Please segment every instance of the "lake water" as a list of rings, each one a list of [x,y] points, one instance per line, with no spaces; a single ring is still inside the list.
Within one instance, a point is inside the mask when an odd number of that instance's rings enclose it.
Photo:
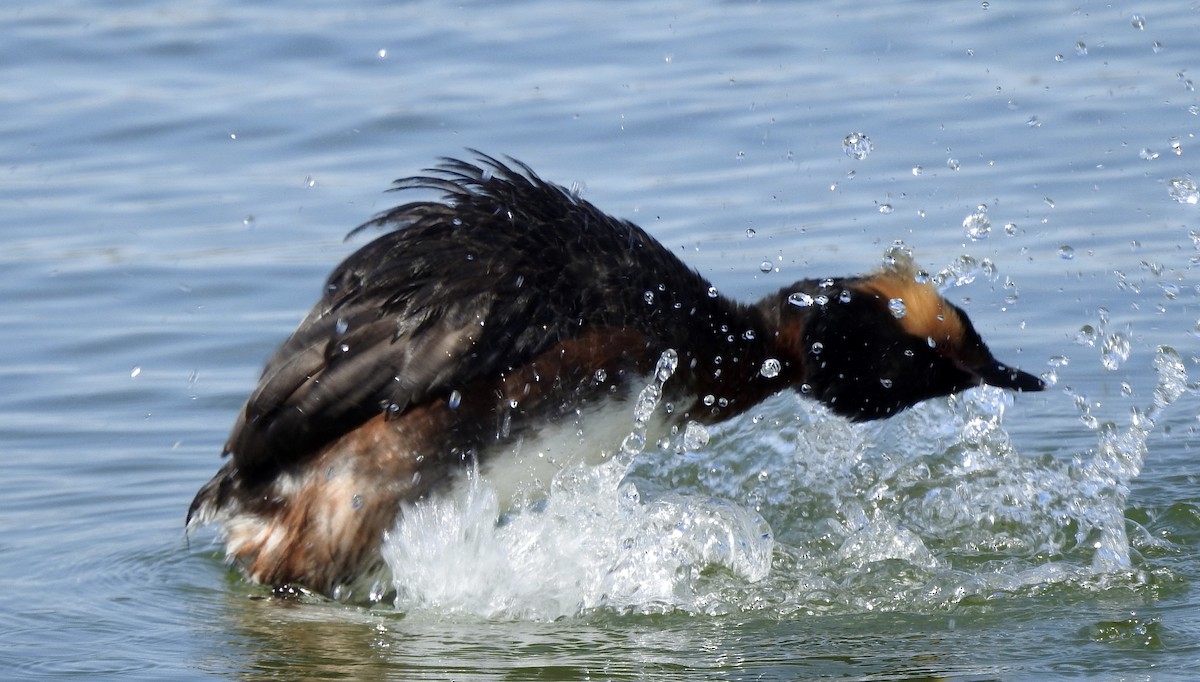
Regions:
[[[1200,209],[1190,177],[1199,171],[1200,4],[1185,2],[667,2],[97,2],[7,2],[1,10],[0,336],[7,351],[0,362],[0,668],[6,677],[472,679],[790,679],[829,676],[857,679],[1188,678],[1200,662],[1200,393]],[[314,302],[327,271],[364,240],[342,241],[347,230],[389,204],[388,182],[471,148],[516,157],[615,215],[638,221],[732,296],[749,299],[803,277],[865,273],[900,239],[966,309],[997,355],[1053,381],[1050,391],[1014,397],[986,389],[928,404],[885,423],[848,425],[786,395],[708,434],[708,443],[651,445],[626,469],[576,470],[539,510],[497,520],[485,485],[469,506],[430,508],[389,541],[390,559],[407,570],[396,602],[366,608],[316,600],[278,600],[226,569],[210,532],[183,536],[183,518],[194,491],[216,471],[223,441],[264,360]],[[848,134],[865,133],[873,146],[861,160],[842,149]]]

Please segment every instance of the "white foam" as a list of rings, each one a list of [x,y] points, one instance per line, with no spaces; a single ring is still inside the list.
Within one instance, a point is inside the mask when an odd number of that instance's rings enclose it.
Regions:
[[[492,457],[484,472],[470,471],[446,494],[405,507],[398,524],[385,538],[384,559],[393,572],[398,608],[468,613],[491,617],[550,619],[600,608],[643,611],[699,609],[695,584],[705,571],[723,568],[743,581],[756,582],[769,573],[773,534],[758,514],[716,497],[662,495],[646,502],[625,474],[646,443],[666,437],[666,406],[660,405],[663,385],[673,370],[674,353],[665,354],[657,373],[633,401],[618,401],[629,410],[592,412],[541,432]]]
[[[407,508],[384,546],[401,609],[472,614],[485,617],[550,619],[606,609],[624,612],[767,610],[776,613],[935,609],[1061,584],[1097,588],[1138,579],[1124,515],[1129,483],[1139,473],[1156,415],[1190,386],[1177,354],[1165,348],[1154,362],[1160,378],[1152,406],[1132,409],[1128,427],[1096,426],[1096,448],[1068,458],[1021,454],[1002,424],[1012,395],[986,386],[947,400],[934,400],[881,423],[850,424],[798,395],[779,395],[751,413],[707,430],[708,440],[683,437],[686,429],[660,437],[648,436],[653,424],[629,416],[603,427],[600,465],[577,458],[553,469],[539,502],[517,494],[516,508],[506,511],[503,492],[479,475],[470,475],[454,493]],[[623,450],[631,442],[648,444],[644,452]]]
[[[560,472],[546,501],[502,515],[494,486],[474,473],[459,492],[405,508],[403,521],[387,537],[384,555],[394,574],[398,608],[461,612],[490,617],[552,619],[602,607],[623,610],[693,610],[696,600],[694,585],[702,572],[721,566],[744,581],[760,580],[769,570],[772,543],[770,531],[758,515],[721,499],[669,496],[643,503],[633,483],[621,483],[624,473],[617,461],[610,461],[596,466],[580,465]]]

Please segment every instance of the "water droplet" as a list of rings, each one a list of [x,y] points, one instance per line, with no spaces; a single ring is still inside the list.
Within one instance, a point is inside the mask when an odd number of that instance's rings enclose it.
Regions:
[[[766,273],[771,272],[773,268],[773,264],[768,260],[763,260],[760,264],[759,268],[761,272]]]
[[[920,165],[916,165],[911,168],[912,175],[916,176],[920,176],[923,172],[923,167]]]
[[[595,371],[594,375],[594,379],[596,383],[604,383],[607,379],[607,373],[605,369],[601,368]]]
[[[1150,161],[1158,158],[1159,154],[1155,152],[1148,148],[1143,148],[1138,155],[1142,160]]]
[[[887,215],[893,213],[894,209],[892,205],[885,203],[880,205],[878,210],[882,214]]]
[[[362,497],[358,494],[353,494],[351,497],[350,504],[352,509],[357,510],[361,509],[363,505]]]
[[[847,289],[843,289],[839,295],[839,301],[843,303],[848,303],[851,299],[851,292]]]
[[[686,450],[696,450],[701,448],[708,444],[710,439],[709,431],[702,425],[694,421],[689,421],[684,429],[683,440],[683,445]]]
[[[1029,127],[1033,128],[1037,128],[1041,127],[1041,123],[1038,117],[1036,116],[1031,116],[1027,119],[1026,124]]]
[[[1011,236],[1017,235],[1018,227],[1015,223],[1006,223],[1004,226],[1004,231],[1006,235]]]
[[[673,349],[668,349],[661,354],[656,366],[655,372],[656,380],[660,383],[665,383],[674,373],[678,366],[678,357],[677,352]]]
[[[643,295],[644,301],[648,304],[653,305],[655,298],[653,291],[645,291]]]
[[[1169,196],[1177,202],[1190,204],[1194,205],[1200,202],[1200,188],[1189,178],[1174,178],[1169,181],[1168,186],[1168,190]]]
[[[1178,156],[1182,156],[1182,150],[1181,143],[1179,138],[1174,136],[1169,139],[1169,145],[1174,153]]]
[[[1077,41],[1074,46],[1075,52],[1077,56],[1086,56],[1088,52],[1086,44],[1082,41]]]
[[[130,376],[131,378],[135,378],[139,376],[142,370],[140,366],[135,366],[131,369]]]
[[[952,158],[948,158],[946,162],[947,167],[951,170],[956,171],[960,170],[960,162],[956,159]]]
[[[343,318],[338,318],[335,323],[335,335],[340,336],[344,335],[348,329],[348,322]]]
[[[880,383],[883,388],[890,389],[893,385],[893,381],[889,378],[880,378]]]
[[[746,233],[747,238],[754,238],[756,235],[756,230],[752,228],[747,228]]]
[[[799,307],[809,307],[815,302],[812,296],[804,292],[796,292],[789,295],[788,300],[789,304]]]
[[[810,347],[810,352],[814,355],[820,355],[823,350],[823,343],[818,341],[812,343]]]
[[[964,219],[962,224],[967,237],[973,241],[981,240],[987,237],[991,228],[990,220],[986,212],[986,206],[984,210],[978,211],[969,215]]]
[[[716,398],[712,394],[708,394],[703,397],[702,402],[707,406],[711,406],[716,403]]]
[[[1055,208],[1055,203],[1053,199],[1047,196],[1043,198],[1044,203],[1050,208]]]
[[[1066,260],[1072,260],[1075,254],[1073,248],[1069,245],[1061,245],[1058,249],[1058,254],[1061,259]]]
[[[1161,408],[1173,402],[1183,395],[1188,389],[1186,368],[1178,352],[1169,346],[1158,346],[1154,364],[1159,383],[1154,392],[1155,405]]]
[[[891,298],[888,303],[888,309],[896,319],[903,318],[906,314],[906,306],[902,298]]]
[[[1131,18],[1131,26],[1135,29],[1140,31],[1145,29],[1145,19],[1142,15],[1138,14],[1133,14]]]
[[[640,454],[644,449],[646,441],[645,434],[634,432],[627,435],[622,444],[621,448],[623,453],[630,457],[635,457]]]
[[[1106,338],[1101,346],[1101,362],[1103,367],[1111,371],[1118,369],[1123,362],[1128,359],[1131,351],[1131,343],[1128,337],[1120,333],[1113,333]]]
[[[760,369],[760,374],[766,378],[773,378],[778,376],[781,370],[781,364],[779,360],[774,358],[769,358],[764,360]]]
[[[873,145],[864,133],[854,132],[847,135],[843,140],[843,150],[846,155],[857,160],[864,160],[873,150]]]
[[[707,293],[709,298],[717,298],[719,294],[718,289],[714,286],[709,286]]]
[[[387,55],[387,50],[386,48],[382,48],[377,51],[377,56],[381,59],[385,59]]]
[[[449,396],[448,401],[448,407],[451,409],[457,409],[461,403],[461,393],[457,390],[452,390]]]

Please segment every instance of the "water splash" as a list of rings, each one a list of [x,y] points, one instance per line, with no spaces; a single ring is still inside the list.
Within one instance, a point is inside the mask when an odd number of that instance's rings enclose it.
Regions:
[[[622,462],[626,467],[642,452],[646,444],[648,424],[659,404],[665,382],[674,374],[678,364],[678,355],[672,348],[663,352],[657,363],[653,378],[640,392],[635,402],[633,414],[633,429],[626,437],[621,446]]]
[[[553,480],[548,497],[524,508],[502,511],[495,489],[475,471],[469,471],[456,493],[404,506],[402,520],[385,537],[384,557],[393,574],[396,608],[406,611],[423,610],[488,617],[547,620],[605,609],[621,612],[655,613],[678,610],[708,613],[725,612],[733,607],[702,586],[712,583],[714,572],[737,584],[754,584],[769,573],[774,544],[772,531],[755,511],[716,497],[666,493],[644,500],[637,482],[627,479],[628,470],[645,448],[650,421],[660,411],[663,387],[676,368],[678,356],[670,350],[661,357],[654,377],[634,400],[632,426],[617,455],[602,464],[565,467]],[[707,431],[698,424],[684,435],[695,448],[703,447]]]
[[[554,479],[547,499],[506,513],[487,482],[472,473],[459,495],[409,506],[384,546],[399,609],[543,620],[603,611],[638,613],[682,612],[712,614],[749,611],[776,614],[941,610],[1043,591],[1057,585],[1097,589],[1147,580],[1130,537],[1139,527],[1125,517],[1130,485],[1142,469],[1151,435],[1163,411],[1186,393],[1197,391],[1177,350],[1160,346],[1152,359],[1157,381],[1149,404],[1132,408],[1124,426],[1097,418],[1092,400],[1066,387],[1084,426],[1094,434],[1094,448],[1062,456],[1022,454],[1003,425],[1015,396],[987,386],[948,399],[930,401],[885,421],[856,425],[833,417],[817,403],[789,393],[778,395],[749,414],[713,428],[689,424],[657,440],[649,441],[653,420],[667,408],[663,392],[679,358],[664,355],[652,380],[633,401],[628,436],[613,449],[618,454],[601,465],[566,468]],[[1096,347],[1107,336],[1108,312],[1100,308],[1098,328],[1089,329],[1084,347]],[[1142,532],[1136,543],[1165,542]]]
[[[1100,438],[1095,455],[1090,461],[1076,461],[1081,480],[1088,482],[1096,499],[1106,499],[1111,503],[1106,506],[1096,506],[1089,518],[1098,534],[1094,542],[1093,568],[1099,573],[1112,573],[1130,570],[1131,562],[1124,511],[1131,481],[1140,473],[1147,451],[1148,439],[1162,410],[1180,397],[1189,389],[1186,369],[1177,351],[1170,347],[1159,346],[1153,362],[1157,383],[1150,406],[1131,409],[1129,426],[1122,430],[1113,425],[1094,422]]]

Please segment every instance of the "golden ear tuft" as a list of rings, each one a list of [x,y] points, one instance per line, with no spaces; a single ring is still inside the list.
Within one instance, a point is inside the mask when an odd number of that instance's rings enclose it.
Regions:
[[[917,268],[910,257],[905,254],[899,254],[880,270],[866,277],[857,288],[860,292],[880,298],[886,303],[895,300],[903,301],[903,313],[898,317],[898,321],[904,330],[911,335],[924,338],[932,338],[938,346],[961,339],[964,333],[962,321],[957,311],[941,297],[929,282],[920,280]]]

